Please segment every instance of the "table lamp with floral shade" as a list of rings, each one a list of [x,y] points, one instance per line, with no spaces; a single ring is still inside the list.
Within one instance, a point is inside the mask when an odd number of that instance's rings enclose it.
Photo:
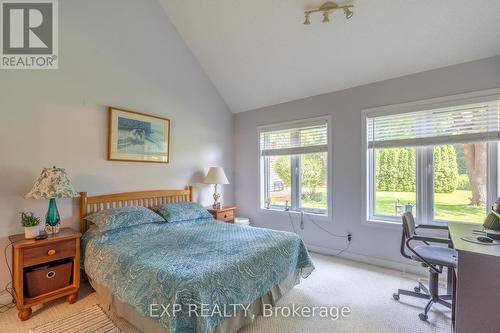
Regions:
[[[60,218],[55,199],[64,198],[71,198],[79,196],[78,192],[75,191],[64,168],[59,168],[55,167],[49,168],[44,168],[38,178],[33,185],[29,193],[25,195],[25,198],[36,199],[49,199],[49,207],[46,216],[46,227],[45,229],[47,233],[59,233]]]

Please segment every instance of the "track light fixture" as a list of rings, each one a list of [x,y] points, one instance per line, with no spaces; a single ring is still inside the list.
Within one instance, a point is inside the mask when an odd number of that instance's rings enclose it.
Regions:
[[[344,7],[344,9],[343,7],[344,13],[346,17],[346,19],[350,19],[354,14],[352,10],[348,7]]]
[[[310,13],[306,13],[305,16],[304,26],[305,25],[309,25],[311,24],[310,19]]]
[[[304,11],[305,17],[304,25],[311,25],[310,18],[310,13],[323,12],[323,18],[322,22],[325,23],[330,22],[329,16],[333,11],[343,9],[346,19],[350,19],[354,14],[351,9],[355,5],[340,5],[330,1],[326,2],[318,8]]]
[[[330,21],[329,19],[329,15],[328,17],[329,13],[326,11],[324,12],[323,13],[323,18],[322,22],[325,23]]]

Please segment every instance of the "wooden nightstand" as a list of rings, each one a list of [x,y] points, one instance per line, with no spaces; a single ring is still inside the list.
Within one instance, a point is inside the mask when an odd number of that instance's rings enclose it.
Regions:
[[[32,306],[44,303],[67,295],[67,301],[71,304],[76,301],[80,283],[80,240],[81,234],[69,228],[61,228],[59,234],[49,235],[47,239],[41,240],[28,240],[24,238],[24,234],[10,235],[9,239],[12,244],[12,281],[16,305],[18,309],[18,318],[24,321],[30,318],[32,311]],[[69,271],[69,277],[68,282],[54,290],[47,289],[53,289],[55,285],[62,283],[60,278]],[[48,290],[39,295],[36,290]],[[27,275],[31,278],[26,279]],[[30,285],[27,280],[31,281]]]
[[[207,208],[208,211],[213,215],[214,219],[228,223],[233,223],[235,222],[236,212],[236,207],[232,206],[224,206],[219,209]]]

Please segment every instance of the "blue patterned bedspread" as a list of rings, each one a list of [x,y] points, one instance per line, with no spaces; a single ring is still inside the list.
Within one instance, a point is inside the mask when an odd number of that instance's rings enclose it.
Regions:
[[[210,332],[229,315],[243,310],[230,304],[248,305],[264,294],[279,282],[296,270],[300,270],[304,279],[315,269],[309,255],[302,241],[296,234],[252,227],[228,224],[209,219],[202,219],[174,223],[146,224],[109,231],[101,234],[95,229],[89,230],[82,238],[82,258],[85,270],[91,279],[106,286],[120,301],[130,304],[139,312],[149,317],[152,304],[175,305],[182,306],[182,311],[172,315],[151,317],[172,333]],[[225,310],[212,316],[196,316],[186,311],[190,304],[208,304]]]

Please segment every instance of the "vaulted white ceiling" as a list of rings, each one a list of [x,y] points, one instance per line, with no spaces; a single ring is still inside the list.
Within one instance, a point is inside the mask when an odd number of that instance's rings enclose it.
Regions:
[[[341,11],[331,15],[331,23],[321,24],[321,14],[311,16],[311,26],[303,25],[303,10],[320,6],[324,0],[160,0],[168,15],[211,79],[233,112],[240,112],[310,96],[339,90],[391,78],[500,54],[500,0],[354,0],[354,16],[347,21]]]

